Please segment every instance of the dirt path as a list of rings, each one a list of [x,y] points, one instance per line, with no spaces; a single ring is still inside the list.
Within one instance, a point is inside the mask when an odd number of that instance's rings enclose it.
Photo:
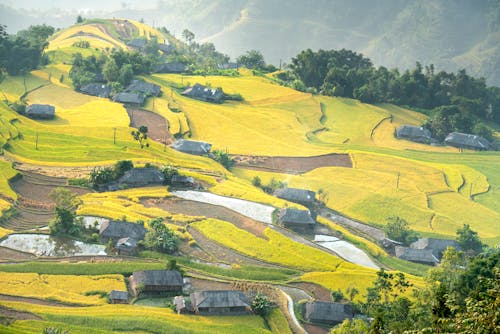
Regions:
[[[248,169],[283,173],[294,174],[300,174],[322,167],[341,167],[352,168],[352,162],[350,156],[347,154],[330,154],[326,155],[309,157],[278,157],[256,156],[247,156],[239,155],[233,156],[237,167]]]
[[[27,253],[14,250],[4,247],[0,247],[0,262],[20,261],[31,260],[35,259],[37,257],[33,255],[28,253]]]
[[[213,218],[233,223],[235,225],[240,228],[248,231],[261,238],[265,238],[263,232],[267,226],[266,224],[260,223],[247,217],[237,213],[229,209],[219,206],[177,198],[169,198],[165,199],[142,199],[141,202],[145,207],[156,207],[171,213],[188,215],[193,216],[203,216],[209,218]]]
[[[153,140],[159,142],[163,144],[166,142],[167,144],[172,142],[172,138],[168,129],[168,125],[165,119],[161,116],[152,112],[143,110],[141,109],[127,108],[127,112],[130,118],[130,126],[133,127],[138,128],[141,126],[146,126],[148,129],[148,137]]]
[[[19,302],[21,302],[40,305],[50,306],[77,307],[82,307],[78,305],[67,304],[59,302],[52,301],[26,297],[14,296],[0,294],[0,300]]]
[[[42,320],[42,318],[32,313],[23,311],[20,311],[2,306],[0,306],[0,324],[8,325],[15,321],[16,320]]]
[[[327,208],[321,210],[320,215],[324,218],[328,219],[334,222],[352,229],[361,234],[365,238],[374,240],[380,243],[386,240],[385,234],[382,230],[368,225],[360,222],[358,222],[343,216],[332,210]]]

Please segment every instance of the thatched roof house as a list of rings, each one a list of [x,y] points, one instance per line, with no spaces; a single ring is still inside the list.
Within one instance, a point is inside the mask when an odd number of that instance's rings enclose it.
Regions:
[[[224,98],[224,94],[221,88],[212,89],[197,83],[193,86],[186,89],[180,94],[187,96],[191,98],[207,102],[218,103],[222,103]]]
[[[113,304],[128,304],[128,292],[126,291],[112,290],[109,295],[109,302]]]
[[[427,129],[419,126],[407,125],[402,125],[396,129],[396,134],[397,138],[401,138],[406,139],[417,142],[425,143],[429,143],[431,140],[431,132]]]
[[[456,132],[451,132],[445,139],[445,144],[456,147],[477,150],[488,150],[491,145],[489,141],[482,137],[476,135],[460,133]]]
[[[308,206],[314,204],[315,200],[315,192],[304,189],[292,188],[283,188],[275,191],[274,195],[279,198],[281,198],[293,202],[301,204]]]
[[[197,141],[181,139],[176,141],[170,146],[174,149],[178,151],[190,154],[197,155],[204,155],[209,153],[211,149],[212,145],[208,143],[200,141]]]
[[[131,237],[125,237],[119,239],[116,244],[116,249],[118,250],[119,254],[130,255],[134,254],[136,252],[138,244],[138,240]]]
[[[121,185],[126,185],[130,187],[139,187],[157,184],[158,185],[163,184],[165,180],[164,176],[161,171],[155,168],[150,167],[148,168],[133,168],[127,171],[117,182]]]
[[[455,249],[459,249],[459,245],[455,240],[451,240],[434,238],[421,238],[411,244],[409,248],[424,250],[431,250],[433,255],[438,259],[441,259],[444,252],[448,247],[454,247]]]
[[[142,292],[154,292],[158,293],[167,292],[178,292],[182,291],[183,283],[183,279],[181,273],[175,270],[146,270],[144,271],[140,271],[134,272],[132,276],[129,277],[130,287],[136,296]]]
[[[123,238],[131,238],[137,240],[143,240],[147,230],[143,225],[135,223],[112,221],[106,221],[101,224],[100,228],[99,233],[101,240],[106,241],[111,239],[115,242]]]
[[[426,249],[416,249],[407,247],[399,246],[395,246],[395,254],[398,258],[409,261],[433,266],[439,262],[438,258],[433,254],[432,250]]]
[[[307,231],[314,228],[315,222],[311,216],[310,210],[302,210],[290,208],[279,209],[278,216],[278,223],[283,226],[289,228],[296,230]]]
[[[85,85],[80,88],[80,92],[84,94],[100,97],[104,98],[108,98],[110,96],[111,92],[111,86],[100,83],[90,83]]]
[[[196,291],[190,295],[191,303],[192,307],[196,313],[203,314],[245,314],[249,312],[250,308],[250,302],[247,296],[242,291],[228,290],[214,290],[210,291]]]
[[[113,97],[113,101],[116,102],[130,104],[142,105],[144,103],[145,99],[145,98],[144,94],[140,93],[139,93],[120,92]]]
[[[340,324],[346,319],[352,319],[353,315],[353,311],[350,305],[334,302],[320,302],[316,301],[306,303],[305,308],[305,317],[306,321],[313,323],[322,323],[332,325]]]
[[[187,68],[188,67],[184,64],[179,62],[173,62],[169,63],[165,63],[156,65],[153,70],[154,73],[181,73],[186,72]]]
[[[157,96],[161,95],[161,87],[158,85],[140,80],[133,80],[129,86],[127,87],[125,91],[128,92],[142,93],[148,96]]]
[[[25,113],[28,117],[36,119],[50,119],[54,118],[55,114],[55,107],[47,104],[32,104],[28,106],[27,106],[25,110]]]

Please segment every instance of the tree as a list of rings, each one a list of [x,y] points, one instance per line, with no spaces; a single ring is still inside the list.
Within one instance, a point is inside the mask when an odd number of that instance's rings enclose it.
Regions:
[[[478,236],[478,233],[472,230],[468,224],[464,224],[462,228],[459,228],[456,232],[457,235],[456,240],[458,244],[465,253],[473,256],[478,254],[482,251],[484,246]]]
[[[261,52],[256,50],[249,50],[251,51],[247,51],[244,55],[239,56],[237,59],[237,63],[242,65],[249,69],[261,70],[265,68],[265,63],[264,58]]]
[[[57,207],[68,210],[75,210],[78,206],[82,204],[82,199],[78,198],[78,194],[74,193],[67,189],[62,187],[56,187],[49,195],[50,198],[55,201]]]
[[[49,224],[50,233],[53,235],[58,235],[63,234],[68,235],[77,236],[81,233],[82,225],[81,220],[76,219],[74,211],[58,207],[55,207],[55,218]]]
[[[256,314],[264,317],[268,315],[271,309],[272,304],[269,300],[267,296],[259,292],[258,292],[252,301],[251,305],[252,311]]]
[[[133,65],[129,64],[124,64],[120,69],[118,79],[119,83],[124,87],[128,85],[131,81],[134,75]]]
[[[82,16],[80,15],[78,15],[76,21],[76,23],[82,23],[84,20]]]
[[[215,150],[211,153],[213,154],[213,159],[218,162],[228,170],[230,170],[232,166],[233,167],[235,163],[234,161],[227,152],[220,150]]]
[[[191,44],[195,37],[195,34],[187,29],[184,29],[182,32],[182,36],[186,42],[187,44]]]
[[[174,232],[166,226],[163,222],[163,218],[159,218],[149,221],[150,230],[145,234],[144,244],[146,248],[152,249],[167,253],[174,253],[177,249],[177,245],[178,239]]]
[[[396,216],[386,218],[386,224],[384,227],[384,231],[389,239],[390,239],[404,243],[406,246],[418,239],[418,234],[414,231],[409,228],[409,223],[405,220]]]
[[[163,175],[164,175],[166,185],[171,184],[172,177],[179,174],[178,169],[175,167],[171,165],[166,165],[162,170]]]
[[[369,328],[366,322],[360,319],[351,319],[353,320],[346,319],[339,325],[333,328],[330,332],[330,334],[365,334],[369,332]]]
[[[109,82],[111,82],[118,81],[120,76],[120,70],[117,65],[114,59],[110,57],[107,61],[103,66],[102,73],[105,79]]]
[[[116,162],[113,168],[113,179],[117,180],[118,179],[124,175],[125,173],[133,168],[133,162],[129,160],[122,160],[117,162]]]
[[[140,126],[138,130],[133,130],[131,133],[131,134],[135,140],[137,140],[139,143],[141,148],[148,147],[149,147],[149,143],[147,142],[148,136],[148,130],[147,126]]]

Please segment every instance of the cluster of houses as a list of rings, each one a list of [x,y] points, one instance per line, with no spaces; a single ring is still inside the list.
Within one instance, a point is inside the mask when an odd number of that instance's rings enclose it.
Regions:
[[[141,80],[132,80],[132,81],[125,89],[125,90],[113,96],[112,99],[115,102],[137,105],[139,106],[143,104],[147,96],[161,96],[161,86]],[[80,88],[80,92],[84,94],[105,98],[110,98],[112,90],[111,86],[105,83],[103,78],[102,81],[90,83],[85,85]]]
[[[491,143],[483,137],[477,135],[460,133],[458,132],[452,132],[445,138],[444,142],[448,145],[462,149],[483,150],[487,150],[491,148]],[[426,144],[434,143],[434,141],[429,130],[423,127],[408,125],[402,125],[396,129],[396,137],[399,138]]]
[[[433,266],[439,263],[445,251],[449,246],[459,250],[459,246],[456,241],[436,238],[421,238],[414,242],[408,247],[401,246],[399,245],[395,246],[395,254],[398,258],[409,261]]]

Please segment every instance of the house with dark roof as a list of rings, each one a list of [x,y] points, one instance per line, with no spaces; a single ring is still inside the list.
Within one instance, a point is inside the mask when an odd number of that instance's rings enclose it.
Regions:
[[[108,98],[110,96],[111,92],[111,86],[101,83],[90,83],[85,85],[80,88],[80,92],[87,95],[95,96],[104,98]]]
[[[443,254],[448,247],[452,247],[458,250],[459,246],[455,240],[451,240],[435,238],[421,238],[411,244],[409,248],[424,250],[431,250],[433,255],[439,260],[442,258]]]
[[[144,103],[145,99],[145,95],[141,93],[119,92],[121,93],[117,93],[113,98],[113,101],[116,102],[128,104],[142,105]]]
[[[482,137],[476,135],[460,133],[456,132],[451,132],[445,139],[445,143],[448,145],[453,146],[458,148],[462,148],[476,150],[488,150],[491,145],[489,141]]]
[[[167,55],[173,52],[175,48],[172,45],[163,43],[159,43],[158,45],[158,49],[165,55]]]
[[[438,258],[433,254],[432,250],[428,249],[416,249],[407,247],[399,246],[395,246],[395,254],[398,258],[409,261],[433,266],[440,262],[439,261]]]
[[[45,104],[32,104],[28,106],[27,106],[25,110],[25,112],[26,116],[35,119],[51,119],[55,117],[55,107],[51,105]]]
[[[128,292],[126,291],[112,290],[109,294],[109,302],[112,304],[128,304]]]
[[[349,305],[336,302],[323,302],[315,301],[313,302],[309,302],[305,304],[305,317],[306,321],[313,323],[317,323],[331,325],[336,325],[342,323],[346,319],[353,319],[353,308]]]
[[[278,224],[283,226],[297,231],[306,232],[310,232],[314,228],[315,222],[311,215],[310,210],[302,210],[291,208],[283,208],[278,211]]]
[[[219,64],[218,63],[217,68],[222,70],[229,69],[237,69],[239,68],[239,64],[234,62],[227,62],[229,63]]]
[[[207,102],[216,103],[222,103],[224,99],[224,94],[221,88],[213,89],[197,83],[194,86],[186,88],[181,94],[188,97],[199,100]]]
[[[126,45],[135,49],[141,49],[146,45],[147,41],[145,38],[135,38],[126,43]]]
[[[315,201],[315,192],[304,189],[292,188],[282,188],[274,191],[274,196],[283,199],[296,203],[302,204],[306,206],[311,206]]]
[[[132,81],[129,86],[125,89],[126,92],[141,93],[146,95],[147,96],[160,96],[161,94],[161,87],[158,85],[140,80],[132,80]]]
[[[197,155],[204,155],[209,153],[211,149],[212,145],[208,143],[200,141],[197,141],[181,139],[176,141],[170,146],[174,149],[178,151],[190,154]]]
[[[431,139],[431,132],[427,129],[423,127],[419,126],[407,125],[401,125],[396,130],[396,137],[399,138],[405,139],[416,142],[425,143],[430,143]]]
[[[186,72],[187,68],[187,67],[184,63],[176,62],[171,62],[169,63],[165,63],[156,65],[153,69],[154,74],[155,73],[181,73]]]
[[[110,239],[116,242],[123,238],[129,238],[134,239],[138,241],[143,239],[147,231],[145,227],[141,224],[126,222],[110,221],[106,221],[101,224],[99,232],[100,237],[103,242],[106,242]]]
[[[159,185],[163,184],[165,180],[164,176],[162,172],[155,168],[150,167],[148,168],[133,168],[127,171],[118,181],[121,186],[134,187],[140,187],[154,185]]]
[[[123,237],[125,238],[120,238],[117,242],[115,248],[118,252],[118,254],[123,255],[133,255],[136,253],[138,245],[138,240],[131,237]]]
[[[171,184],[173,186],[182,187],[186,187],[191,188],[195,186],[195,181],[193,177],[191,177],[180,175],[174,175],[173,177],[172,175]]]
[[[174,293],[178,293],[182,291],[183,283],[183,279],[181,273],[175,270],[146,270],[144,271],[140,271],[134,272],[132,276],[129,279],[131,289],[136,296],[143,292],[148,293],[154,293],[158,294],[174,292]]]
[[[217,315],[239,315],[248,314],[251,308],[250,305],[251,303],[249,299],[242,291],[232,290],[207,290],[203,291],[196,291],[190,295],[191,302],[191,306],[196,314],[211,315],[209,314]]]

